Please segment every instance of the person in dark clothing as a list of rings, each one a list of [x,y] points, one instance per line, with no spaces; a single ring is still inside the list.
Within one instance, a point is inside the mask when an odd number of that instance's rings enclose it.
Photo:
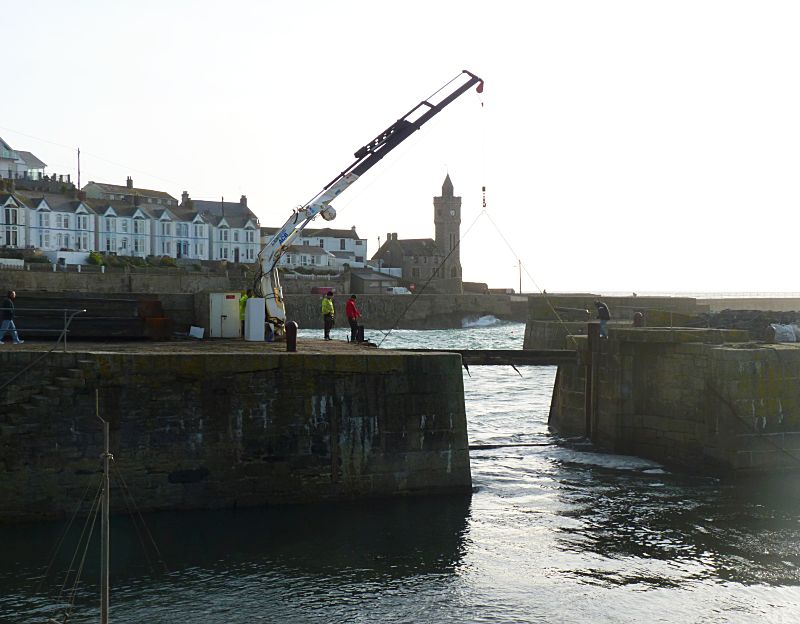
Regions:
[[[350,341],[354,343],[357,342],[358,324],[358,319],[362,316],[356,305],[356,295],[352,294],[346,305],[346,314],[351,330],[351,336]]]
[[[611,318],[610,311],[607,305],[603,302],[598,300],[598,301],[593,302],[597,310],[597,318],[600,322],[600,337],[607,338],[607,323]]]
[[[0,306],[0,343],[1,345],[7,331],[11,334],[12,340],[14,344],[22,344],[24,341],[20,339],[14,323],[15,313],[14,301],[16,297],[15,291],[9,291],[6,297]]]

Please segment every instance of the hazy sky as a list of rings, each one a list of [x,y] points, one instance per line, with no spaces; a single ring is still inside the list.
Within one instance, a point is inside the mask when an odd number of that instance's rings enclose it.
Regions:
[[[798,220],[800,155],[800,5],[794,2],[644,2],[528,2],[452,0],[381,2],[122,0],[109,1],[2,0],[4,51],[0,135],[15,148],[31,151],[48,163],[48,172],[76,173],[75,148],[81,147],[82,184],[92,180],[123,184],[130,174],[136,186],[164,190],[178,198],[184,189],[194,198],[236,200],[244,193],[264,225],[279,225],[353,160],[353,152],[465,68],[486,79],[484,94],[465,94],[367,174],[334,203],[340,216],[332,225],[356,230],[369,241],[370,256],[389,230],[404,238],[433,237],[433,200],[448,172],[462,201],[462,262],[465,279],[518,288],[517,258],[523,262],[523,289],[557,291],[800,291],[793,277],[798,261],[794,232]],[[481,214],[481,187],[486,185],[488,216]]]

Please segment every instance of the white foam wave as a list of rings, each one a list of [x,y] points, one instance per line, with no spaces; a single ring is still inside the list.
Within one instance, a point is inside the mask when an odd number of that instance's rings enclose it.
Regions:
[[[487,316],[475,317],[470,317],[462,319],[462,328],[487,327],[496,325],[502,322],[501,320],[492,315],[485,315]]]

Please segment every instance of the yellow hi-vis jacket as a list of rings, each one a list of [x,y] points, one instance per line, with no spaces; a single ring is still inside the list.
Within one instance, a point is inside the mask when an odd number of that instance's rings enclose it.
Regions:
[[[245,294],[240,297],[239,303],[240,321],[245,321],[245,314],[246,302],[249,297]]]
[[[330,315],[334,315],[335,313],[334,305],[332,299],[327,297],[323,297],[321,310],[323,316],[330,314]]]

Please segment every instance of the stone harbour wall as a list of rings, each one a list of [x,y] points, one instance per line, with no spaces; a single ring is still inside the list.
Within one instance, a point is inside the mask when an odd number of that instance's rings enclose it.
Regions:
[[[114,470],[124,480],[141,510],[213,508],[308,502],[403,495],[471,492],[471,482],[460,358],[451,354],[356,353],[352,354],[289,353],[181,353],[171,354],[85,352],[53,353],[0,392],[0,521],[22,521],[70,514],[99,474],[103,431],[95,415],[95,390],[99,392],[100,415],[110,422]],[[40,353],[0,351],[3,380],[33,361]],[[112,493],[115,510],[124,509],[121,493]]]
[[[596,409],[588,424],[585,415],[585,366],[560,366],[551,409],[551,427],[564,435],[585,435],[588,426],[591,439],[599,446],[616,452],[641,456],[693,470],[725,474],[770,473],[800,470],[800,346],[748,343],[748,332],[707,329],[629,329],[611,331],[609,340],[600,340],[596,354]],[[584,362],[589,354],[587,337],[577,338]]]

